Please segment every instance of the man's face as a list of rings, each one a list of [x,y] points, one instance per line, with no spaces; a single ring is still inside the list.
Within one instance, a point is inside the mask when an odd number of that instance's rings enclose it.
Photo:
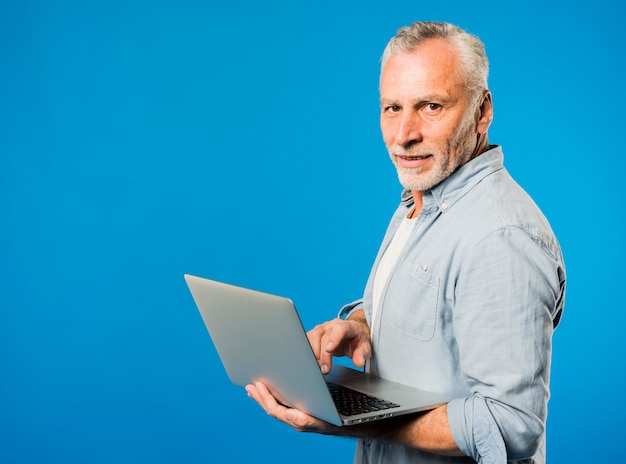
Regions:
[[[383,138],[403,186],[412,190],[424,191],[433,187],[451,175],[457,168],[471,159],[477,144],[477,102],[470,102],[468,92],[460,75],[456,49],[445,40],[431,39],[421,44],[411,52],[398,52],[391,56],[383,69],[380,82],[381,106],[380,122]]]

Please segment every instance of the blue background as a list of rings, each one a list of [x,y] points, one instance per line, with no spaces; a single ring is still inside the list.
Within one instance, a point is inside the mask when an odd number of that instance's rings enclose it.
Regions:
[[[489,139],[504,146],[506,167],[545,211],[564,248],[569,280],[566,313],[555,335],[548,437],[550,463],[616,462],[622,454],[624,403],[620,371],[625,353],[623,305],[618,298],[623,257],[624,79],[623,14],[607,1],[565,2],[556,7],[548,2],[386,1],[253,1],[40,1],[2,2],[0,12],[0,463],[58,462],[69,463],[243,462],[258,458],[278,463],[351,462],[353,441],[297,433],[267,417],[242,390],[229,384],[182,278],[188,272],[290,296],[297,302],[306,329],[333,316],[340,305],[359,297],[400,189],[379,135],[377,98],[378,62],[383,46],[399,27],[415,20],[434,19],[455,22],[484,39],[491,62],[490,82],[496,111]]]

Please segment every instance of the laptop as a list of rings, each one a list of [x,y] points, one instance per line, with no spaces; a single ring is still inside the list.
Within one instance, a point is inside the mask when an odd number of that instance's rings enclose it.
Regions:
[[[262,380],[280,403],[303,410],[313,416],[338,426],[350,425],[433,409],[449,400],[441,395],[392,382],[373,375],[334,363],[331,372],[326,375],[322,374],[294,304],[287,298],[186,274],[185,279],[223,365],[231,382],[241,387]]]

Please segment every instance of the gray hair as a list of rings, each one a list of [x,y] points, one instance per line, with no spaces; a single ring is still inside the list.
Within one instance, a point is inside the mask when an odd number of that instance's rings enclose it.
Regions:
[[[381,72],[390,57],[397,52],[409,52],[413,50],[421,43],[429,39],[445,39],[455,46],[460,55],[462,72],[467,86],[471,94],[477,97],[487,88],[487,79],[489,71],[489,65],[484,45],[479,38],[452,24],[426,21],[427,22],[417,22],[399,29],[395,37],[390,40],[385,49],[381,59]]]

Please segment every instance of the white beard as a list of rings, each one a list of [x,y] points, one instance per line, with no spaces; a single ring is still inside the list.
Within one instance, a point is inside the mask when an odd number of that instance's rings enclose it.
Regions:
[[[446,148],[437,153],[427,149],[419,148],[413,150],[398,146],[390,147],[389,152],[392,160],[396,167],[399,180],[403,187],[411,190],[424,191],[432,188],[447,178],[461,166],[471,159],[477,143],[474,119],[466,117],[456,133],[446,141]],[[419,168],[404,168],[398,165],[395,157],[399,155],[431,155],[431,165],[429,169]],[[474,116],[473,111],[468,111],[468,115]],[[454,151],[457,156],[452,157]]]

